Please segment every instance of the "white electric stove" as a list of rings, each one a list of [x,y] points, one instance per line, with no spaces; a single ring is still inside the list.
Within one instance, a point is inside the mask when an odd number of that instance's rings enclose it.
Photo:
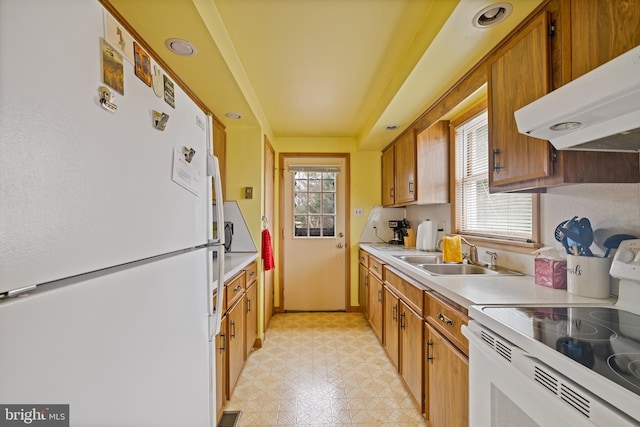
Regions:
[[[472,319],[463,331],[470,341],[470,426],[477,426],[640,426],[640,240],[629,240],[622,243],[615,256],[610,271],[611,276],[621,279],[618,302],[610,306],[560,306],[536,307],[472,306],[468,312]]]

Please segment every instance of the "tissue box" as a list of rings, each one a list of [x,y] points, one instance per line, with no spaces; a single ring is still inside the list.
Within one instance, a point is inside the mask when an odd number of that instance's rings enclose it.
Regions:
[[[535,283],[544,286],[556,289],[567,289],[567,264],[566,260],[556,260],[544,258],[535,258]]]

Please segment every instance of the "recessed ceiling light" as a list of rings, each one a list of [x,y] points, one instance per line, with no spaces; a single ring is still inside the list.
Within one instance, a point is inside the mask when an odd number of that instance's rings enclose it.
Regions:
[[[172,38],[165,41],[165,45],[169,50],[178,55],[185,56],[192,56],[197,53],[197,49],[189,42],[181,39],[176,38]]]
[[[383,128],[386,130],[394,130],[398,128],[398,125],[392,124],[393,125],[388,125]]]
[[[475,27],[482,28],[487,28],[495,25],[505,20],[511,14],[513,7],[510,3],[504,2],[493,4],[482,9],[474,16],[472,22]]]
[[[235,120],[241,119],[243,116],[239,113],[231,112],[227,112],[226,114],[225,112],[225,117]]]

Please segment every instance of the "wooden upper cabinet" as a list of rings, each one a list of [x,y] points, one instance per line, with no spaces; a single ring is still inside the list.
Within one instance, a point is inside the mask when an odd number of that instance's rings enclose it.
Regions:
[[[541,13],[511,40],[489,63],[488,99],[489,117],[489,179],[491,187],[548,176],[552,173],[551,148],[548,143],[519,133],[513,112],[547,94],[550,89],[550,77],[548,31],[548,13]]]
[[[416,142],[414,133],[411,128],[403,134],[396,140],[395,144],[395,204],[406,204],[416,201]]]
[[[382,152],[382,204],[385,206],[393,205],[395,202],[395,187],[394,164],[394,146],[392,145]]]
[[[384,206],[405,205],[415,202],[417,193],[416,188],[416,142],[415,135],[412,129],[408,129],[389,146],[382,153],[382,203]]]
[[[226,131],[224,125],[214,117],[212,121],[213,123],[213,153],[218,159],[220,169],[223,195],[223,199],[226,199],[225,195],[226,191],[225,187],[226,167]],[[212,195],[214,203],[216,200],[215,191]]]
[[[422,204],[449,203],[449,148],[450,138],[449,121],[442,120],[434,124],[417,135],[416,147],[418,187],[417,202]]]
[[[555,150],[549,142],[519,134],[513,114],[519,109],[640,43],[640,0],[550,0],[544,8],[487,60],[489,124],[489,183],[491,192],[510,191],[530,191],[568,183],[640,183],[640,158],[637,153]]]
[[[571,54],[571,78],[575,79],[580,76],[612,59],[633,48],[640,45],[640,0],[571,0],[571,7],[570,18],[572,47]]]

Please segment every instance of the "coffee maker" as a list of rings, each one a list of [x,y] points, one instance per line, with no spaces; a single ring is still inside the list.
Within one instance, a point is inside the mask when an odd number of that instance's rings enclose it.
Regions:
[[[389,220],[389,227],[394,231],[394,237],[387,243],[393,244],[397,244],[401,245],[404,244],[404,237],[408,235],[407,230],[410,226],[406,219],[400,220]]]

